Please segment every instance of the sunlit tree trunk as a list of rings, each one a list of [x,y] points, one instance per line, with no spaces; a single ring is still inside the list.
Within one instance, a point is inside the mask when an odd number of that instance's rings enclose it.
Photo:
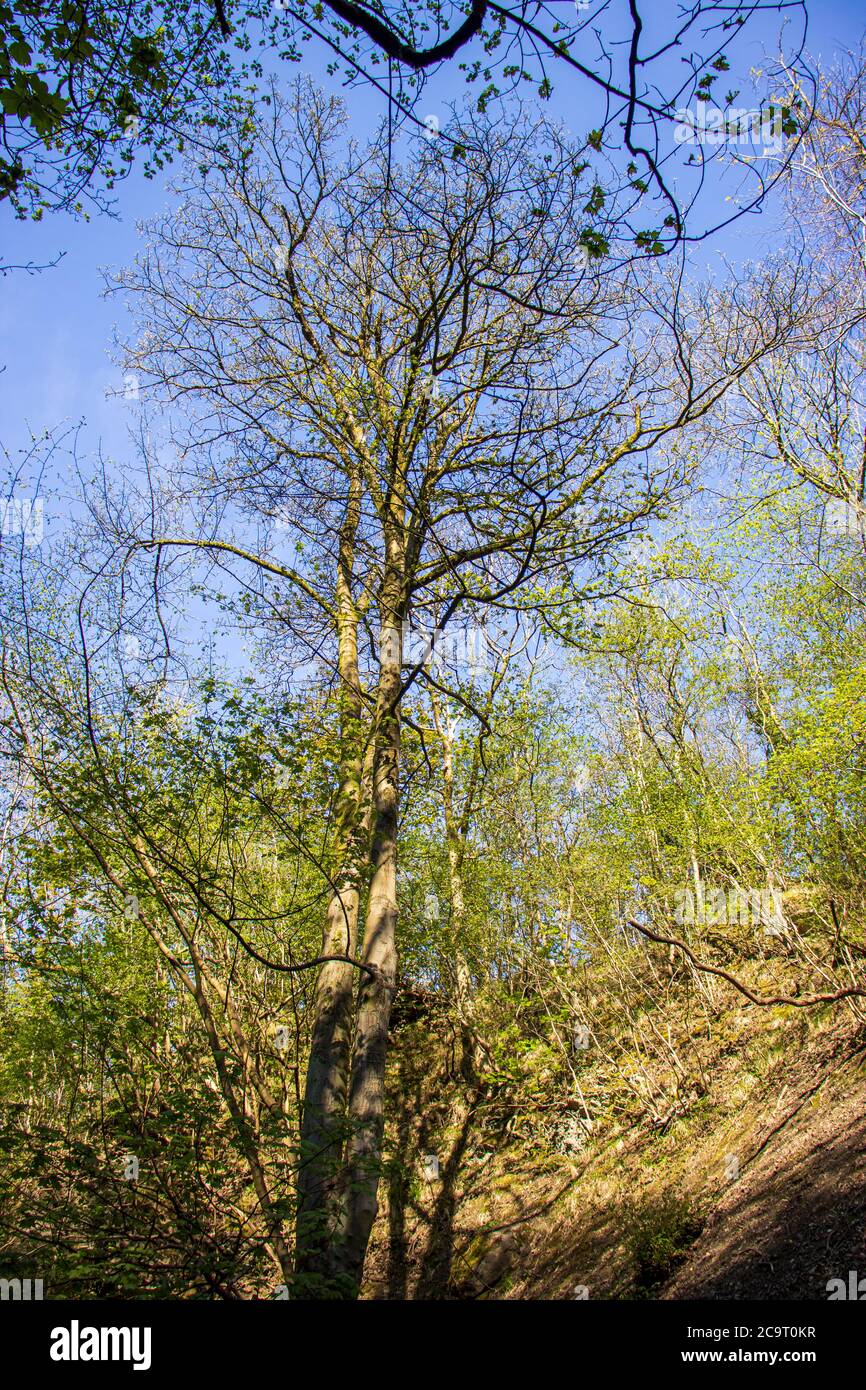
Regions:
[[[334,1243],[340,1219],[341,1177],[346,1135],[346,1111],[351,1050],[356,967],[347,961],[334,959],[320,969],[313,998],[311,1043],[306,1072],[297,1189],[296,1262],[297,1292],[324,1292],[325,1282],[336,1272]],[[337,869],[323,930],[322,956],[349,957],[356,955],[359,917],[368,847],[372,748],[367,751],[368,730],[358,664],[358,614],[352,591],[353,550],[360,509],[361,483],[353,477],[345,524],[342,529],[336,594],[340,720],[340,783],[337,814]]]
[[[442,748],[442,787],[448,870],[450,952],[453,975],[453,1001],[460,1031],[461,1053],[461,1070],[468,1081],[475,1082],[482,1060],[482,1053],[476,1029],[472,979],[466,953],[467,922],[463,866],[466,838],[455,808],[454,728],[448,711],[442,712],[435,694],[430,694],[434,717]]]
[[[397,973],[397,841],[399,804],[401,672],[402,656],[402,561],[398,541],[393,536],[387,537],[388,563],[383,593],[377,728],[373,775],[373,821],[372,872],[361,961],[369,968],[360,980],[349,1099],[349,1129],[344,1235],[341,1257],[344,1272],[359,1287],[368,1243],[377,1210],[385,1111],[385,1071],[389,1022]]]

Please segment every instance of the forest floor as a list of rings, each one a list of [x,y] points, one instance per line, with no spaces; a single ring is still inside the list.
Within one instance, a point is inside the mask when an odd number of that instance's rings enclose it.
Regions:
[[[580,1152],[563,1155],[544,1142],[542,1118],[516,1139],[487,1122],[488,1096],[468,1098],[454,1078],[445,1083],[410,1032],[397,1047],[401,1093],[410,1097],[389,1134],[391,1166],[366,1270],[366,1298],[631,1299],[825,1300],[830,1278],[866,1277],[866,1039],[847,1013],[827,1011],[821,1018],[793,1008],[766,1012],[736,1005],[729,1012],[741,1029],[737,1042],[715,1055],[705,1088],[662,1120],[594,1126]],[[418,1166],[428,1151],[440,1158],[439,1181],[425,1177]]]

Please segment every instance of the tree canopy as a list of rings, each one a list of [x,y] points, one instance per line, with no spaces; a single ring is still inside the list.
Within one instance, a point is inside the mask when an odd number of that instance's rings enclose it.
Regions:
[[[0,1267],[4,1279],[45,1279],[52,1297],[198,1300],[517,1297],[680,1297],[676,1278],[710,1214],[729,1220],[726,1194],[864,1046],[866,646],[862,55],[821,74],[818,101],[778,178],[783,239],[759,257],[713,271],[679,255],[635,255],[632,194],[604,142],[570,130],[534,99],[459,104],[435,137],[387,126],[355,139],[342,98],[305,78],[203,126],[175,169],[169,207],[144,227],[139,257],[107,282],[129,311],[117,350],[132,426],[123,456],[87,455],[76,435],[42,437],[9,463],[0,552]],[[407,12],[333,4],[333,16],[412,70],[447,61],[551,6],[467,6]],[[588,1275],[533,1245],[516,1271],[513,1244],[548,1216],[544,1242],[571,1228]],[[827,1274],[812,1246],[797,1296],[821,1297]]]

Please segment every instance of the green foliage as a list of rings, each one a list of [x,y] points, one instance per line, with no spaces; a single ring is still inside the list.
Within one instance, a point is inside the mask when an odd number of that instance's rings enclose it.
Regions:
[[[646,1296],[652,1296],[685,1258],[690,1247],[701,1233],[703,1221],[687,1197],[668,1191],[659,1196],[629,1203],[624,1214],[627,1248],[636,1268],[636,1288]]]
[[[128,170],[137,154],[143,154],[145,175],[150,176],[180,149],[193,117],[219,125],[235,104],[226,88],[230,67],[210,0],[112,0],[89,6],[70,0],[57,7],[42,0],[19,0],[0,4],[0,198],[7,199],[18,216],[39,218],[46,209],[84,210],[89,200],[100,202]]]

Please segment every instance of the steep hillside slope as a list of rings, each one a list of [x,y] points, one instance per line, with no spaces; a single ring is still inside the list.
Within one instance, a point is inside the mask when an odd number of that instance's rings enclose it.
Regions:
[[[603,1119],[588,1126],[573,1102],[555,1102],[538,1087],[533,1101],[487,1084],[469,1097],[456,1076],[449,1029],[433,1015],[399,1030],[394,1064],[409,1100],[390,1132],[388,1179],[366,1272],[365,1297],[376,1298],[612,1299],[654,1298],[827,1299],[827,1280],[866,1268],[866,1039],[856,1020],[845,1010],[756,1009],[731,994],[692,1088],[682,1085],[669,1113],[617,1124]]]

